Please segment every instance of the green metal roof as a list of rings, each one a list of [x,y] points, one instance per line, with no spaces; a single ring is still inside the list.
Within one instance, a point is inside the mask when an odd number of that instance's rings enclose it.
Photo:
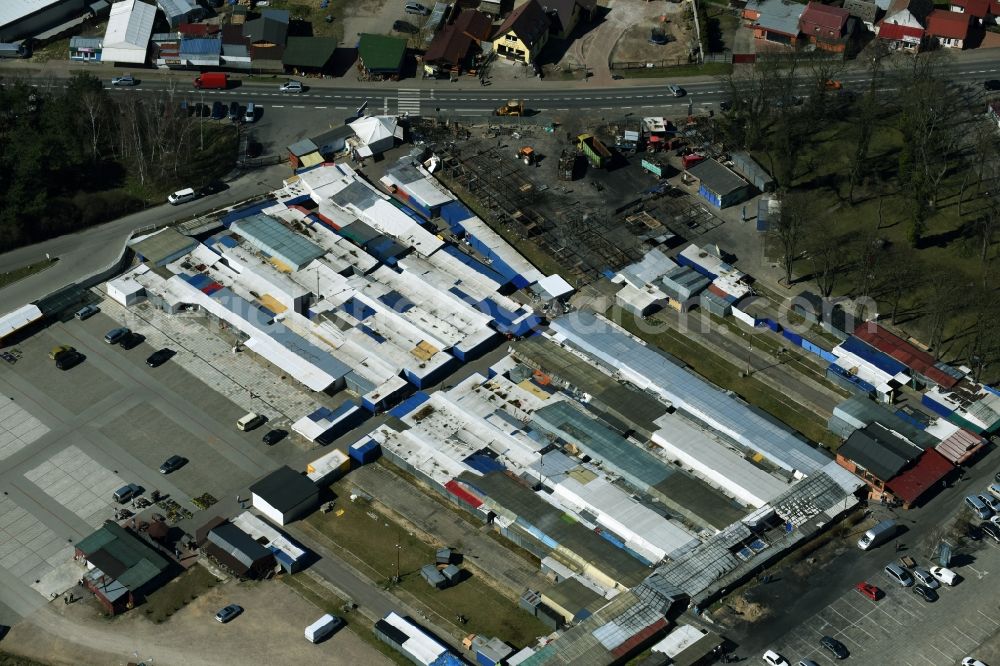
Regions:
[[[284,65],[298,67],[321,68],[327,64],[337,47],[337,39],[330,37],[288,37],[282,60]]]
[[[401,69],[407,46],[406,40],[386,36],[364,33],[360,37],[358,45],[359,58],[365,69],[371,72],[397,72]]]
[[[76,547],[96,566],[109,576],[113,577],[129,590],[134,590],[141,587],[168,569],[170,565],[168,560],[116,523],[108,521],[99,529],[79,542]]]

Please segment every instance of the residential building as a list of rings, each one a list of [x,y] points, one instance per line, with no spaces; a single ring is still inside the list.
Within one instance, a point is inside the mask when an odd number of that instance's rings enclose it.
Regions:
[[[456,75],[474,66],[483,51],[479,43],[488,41],[492,31],[492,22],[489,15],[473,10],[466,10],[457,12],[444,28],[435,35],[423,57],[424,72],[432,77],[448,73]]]
[[[950,11],[958,13],[963,13],[981,20],[991,14],[991,0],[951,0],[950,7]]]
[[[928,38],[935,39],[940,46],[947,48],[963,49],[969,36],[971,16],[967,13],[961,13],[940,9],[934,9],[928,16],[926,34]]]
[[[889,49],[917,53],[921,48],[926,34],[922,27],[915,27],[883,21],[877,27],[877,39],[884,43]]]
[[[891,49],[915,53],[919,51],[923,43],[927,16],[933,8],[932,0],[892,0],[885,12],[885,16],[877,25],[877,37]]]
[[[318,502],[318,487],[304,475],[286,466],[282,466],[249,487],[253,507],[265,516],[279,525],[284,525],[306,515],[314,509]]]
[[[261,46],[284,47],[286,43],[290,14],[287,10],[269,9],[263,9],[259,17],[246,21],[243,25],[243,35],[254,45]]]
[[[106,521],[104,525],[78,543],[75,548],[75,559],[85,561],[88,570],[83,577],[84,586],[92,591],[101,605],[111,614],[122,613],[140,603],[147,595],[167,582],[174,572],[175,565],[151,545],[133,533],[111,521]]]
[[[126,0],[112,5],[107,27],[104,38],[101,60],[105,62],[145,64],[148,47],[157,10],[155,6],[135,0]]]
[[[544,9],[549,19],[550,27],[550,33],[554,38],[567,39],[581,20],[588,22],[593,20],[597,6],[597,0],[541,0]]]
[[[358,69],[367,80],[399,80],[402,73],[403,64],[407,49],[407,40],[387,36],[364,33],[359,36],[358,47]]]
[[[747,21],[746,25],[752,29],[755,38],[782,45],[793,46],[797,44],[799,36],[799,20],[805,9],[804,5],[780,0],[749,0],[742,13],[742,17]]]
[[[549,20],[541,4],[536,0],[529,0],[513,11],[501,25],[493,39],[493,49],[499,57],[527,64],[533,64],[549,38]]]
[[[850,36],[847,29],[850,13],[845,9],[815,2],[809,2],[799,19],[799,32],[819,49],[827,51],[841,53],[846,50],[847,40]]]
[[[874,1],[866,0],[845,0],[843,8],[847,11],[849,15],[860,21],[869,32],[876,32],[876,23],[883,13],[884,13]]]

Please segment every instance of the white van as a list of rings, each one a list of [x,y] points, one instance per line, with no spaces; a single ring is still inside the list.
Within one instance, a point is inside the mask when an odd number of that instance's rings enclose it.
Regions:
[[[244,122],[249,123],[255,122],[256,118],[256,108],[254,102],[248,102],[245,110],[244,117]]]
[[[193,188],[185,188],[169,195],[167,200],[171,205],[176,205],[191,201],[198,197]]]
[[[250,431],[261,425],[266,421],[265,417],[259,414],[251,412],[240,418],[236,423],[237,428],[242,431]]]
[[[866,531],[864,535],[857,542],[858,547],[862,550],[867,550],[875,547],[891,539],[896,534],[898,527],[896,522],[890,519],[882,521]]]
[[[304,634],[306,639],[313,643],[318,643],[330,635],[343,625],[343,620],[336,616],[326,614],[317,620],[312,624],[305,628]]]

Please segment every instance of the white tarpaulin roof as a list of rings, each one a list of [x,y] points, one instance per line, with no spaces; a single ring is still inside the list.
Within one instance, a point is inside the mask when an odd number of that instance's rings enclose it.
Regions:
[[[395,118],[391,116],[368,116],[354,121],[349,124],[352,129],[360,140],[366,144],[371,144],[386,139],[395,137],[397,132],[397,122]]]
[[[557,298],[573,292],[574,288],[558,274],[554,274],[538,280],[537,285],[547,294],[553,298]]]
[[[28,304],[9,313],[0,317],[0,339],[16,331],[26,325],[40,318],[43,314],[36,305]]]
[[[145,63],[146,54],[157,10],[155,6],[146,4],[137,0],[126,0],[112,5],[103,44],[102,61],[109,62]]]

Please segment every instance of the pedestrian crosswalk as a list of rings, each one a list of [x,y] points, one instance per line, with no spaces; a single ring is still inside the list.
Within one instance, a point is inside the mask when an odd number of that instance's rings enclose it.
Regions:
[[[398,92],[397,106],[399,115],[420,116],[420,90],[412,89],[400,89]]]

